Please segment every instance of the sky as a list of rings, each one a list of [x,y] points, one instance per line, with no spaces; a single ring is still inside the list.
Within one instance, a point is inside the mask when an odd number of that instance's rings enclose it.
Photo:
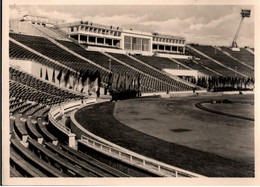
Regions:
[[[169,34],[175,36],[180,36],[185,37],[188,43],[196,43],[208,45],[229,46],[231,45],[241,19],[240,13],[241,9],[251,9],[251,18],[245,18],[237,42],[240,47],[249,46],[254,47],[254,5],[157,5],[118,5],[114,4],[112,5],[9,5],[9,19],[18,19],[18,10],[22,10],[22,15],[29,14],[45,16],[55,23],[61,23],[77,21],[88,21],[101,24],[117,26],[127,29],[150,32],[157,32],[163,34]]]

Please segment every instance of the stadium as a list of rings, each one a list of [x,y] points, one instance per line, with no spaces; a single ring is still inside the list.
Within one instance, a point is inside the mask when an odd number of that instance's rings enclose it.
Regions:
[[[78,177],[165,177],[180,178],[235,177],[255,177],[254,108],[254,47],[240,46],[238,40],[243,23],[250,19],[251,9],[242,9],[237,14],[241,16],[237,22],[238,28],[229,46],[194,43],[187,41],[185,37],[166,34],[150,30],[150,32],[97,23],[90,20],[81,20],[70,22],[53,22],[51,17],[39,15],[25,14],[19,8],[19,19],[9,19],[9,102],[10,178],[26,178],[49,177],[55,178]]]

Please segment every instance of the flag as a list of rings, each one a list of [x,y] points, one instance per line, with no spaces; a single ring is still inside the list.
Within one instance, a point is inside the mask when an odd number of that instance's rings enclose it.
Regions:
[[[138,79],[135,78],[135,90],[136,90],[140,89],[138,87]]]
[[[69,79],[69,87],[71,90],[74,86],[74,84],[75,80],[74,82],[75,79],[73,74],[70,74]]]
[[[125,78],[125,89],[126,91],[130,89],[130,87],[129,89],[130,85],[129,81],[130,83],[129,78],[130,78],[126,73]]]
[[[53,69],[52,82],[55,83],[55,69]]]
[[[78,80],[78,87],[77,89],[80,93],[82,89],[82,74],[80,74]]]
[[[65,87],[67,87],[69,79],[70,73],[69,69],[64,77],[65,85]]]
[[[40,78],[42,78],[42,67],[40,70]]]
[[[57,77],[58,81],[59,79],[59,85],[61,80],[62,74],[62,69],[60,69],[60,71]]]
[[[48,76],[48,72],[46,68],[46,71],[45,80],[49,80]]]
[[[119,76],[117,73],[114,73],[113,76],[112,88],[113,90],[117,90],[117,84]]]
[[[84,85],[84,83],[90,75],[89,70],[88,70],[83,74],[82,72],[82,85]]]
[[[82,92],[85,93],[89,93],[89,78],[88,76],[86,80],[85,80],[83,84],[83,88]]]
[[[98,69],[95,73],[90,75],[89,78],[89,92],[93,92],[96,93],[98,89],[99,85],[100,75]]]
[[[141,78],[139,73],[138,77],[138,81],[137,79],[138,87],[137,85],[138,89],[139,90],[140,90],[141,84]]]
[[[113,77],[113,76],[111,72],[110,72],[108,76],[108,83],[107,88],[111,88],[112,87],[112,83],[113,79],[112,81]]]
[[[73,90],[77,91],[78,89],[78,85],[79,81],[78,83],[79,79],[79,76],[77,72],[76,75],[74,79],[73,88]]]

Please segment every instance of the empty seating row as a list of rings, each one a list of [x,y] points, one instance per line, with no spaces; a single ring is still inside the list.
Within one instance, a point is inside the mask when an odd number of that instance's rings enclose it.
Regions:
[[[54,63],[42,57],[37,54],[30,51],[22,47],[11,41],[9,41],[9,56],[11,59],[26,60],[37,62],[39,63],[47,66],[57,70],[64,69],[68,70],[66,69],[68,68],[64,68],[64,67]]]
[[[49,177],[67,177],[68,175],[63,172],[55,167],[49,164],[43,160],[45,158],[41,158],[36,155],[37,154],[35,151],[35,154],[30,150],[22,145],[19,140],[15,139],[10,139],[11,144],[11,148],[13,148],[21,157],[32,165],[37,168],[43,173]]]
[[[167,69],[187,69],[187,68],[167,58],[163,57],[150,56],[134,55],[134,57],[149,65],[154,67],[160,70]]]
[[[191,46],[207,55],[208,56],[218,61],[226,66],[238,71],[250,77],[254,75],[254,71],[248,67],[242,64],[228,56],[219,50],[214,48],[215,47],[209,46],[195,45],[191,45]]]
[[[34,50],[40,53],[69,67],[77,71],[83,70],[81,71],[89,70],[90,72],[94,72],[98,69],[99,69],[98,67],[73,55],[69,52],[61,48],[47,39],[43,37],[34,36],[22,35],[18,34],[10,33],[10,37],[21,43]],[[101,74],[105,73],[104,71],[100,69]]]
[[[240,51],[232,51],[230,48],[226,47],[221,47],[222,50],[227,52],[232,56],[245,63],[251,66],[252,67],[254,67],[254,55],[248,51],[244,48],[240,48]]]
[[[225,67],[220,65],[209,59],[198,53],[190,48],[189,47],[190,51],[189,49],[189,54],[195,57],[195,59],[199,64],[202,64],[204,66],[214,70],[215,71],[223,75],[224,76],[236,76],[235,72],[230,70]],[[199,58],[199,60],[196,59],[197,58]],[[241,76],[239,75],[237,75],[237,76]]]
[[[197,70],[202,73],[206,75],[212,76],[216,76],[219,74],[214,73],[214,72],[207,69],[201,64],[198,64],[192,61],[193,60],[181,59],[174,59],[177,61],[195,70]]]
[[[19,99],[34,101],[39,102],[37,103],[54,104],[58,102],[56,101],[65,101],[71,99],[78,99],[82,98],[82,96],[66,91],[53,85],[36,78],[28,74],[15,69],[11,67],[9,68],[10,76],[10,93],[9,91],[10,97],[15,97]]]
[[[32,165],[21,157],[12,147],[10,150],[10,165],[20,171],[24,176],[29,177],[47,177],[44,173],[39,170]]]

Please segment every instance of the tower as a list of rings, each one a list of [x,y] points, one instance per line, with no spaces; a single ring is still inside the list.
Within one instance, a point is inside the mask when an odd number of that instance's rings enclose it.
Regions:
[[[240,51],[237,44],[237,39],[239,35],[242,25],[243,21],[245,17],[250,17],[251,10],[247,9],[242,9],[240,15],[241,13],[241,20],[236,33],[232,43],[232,50],[235,51]]]

